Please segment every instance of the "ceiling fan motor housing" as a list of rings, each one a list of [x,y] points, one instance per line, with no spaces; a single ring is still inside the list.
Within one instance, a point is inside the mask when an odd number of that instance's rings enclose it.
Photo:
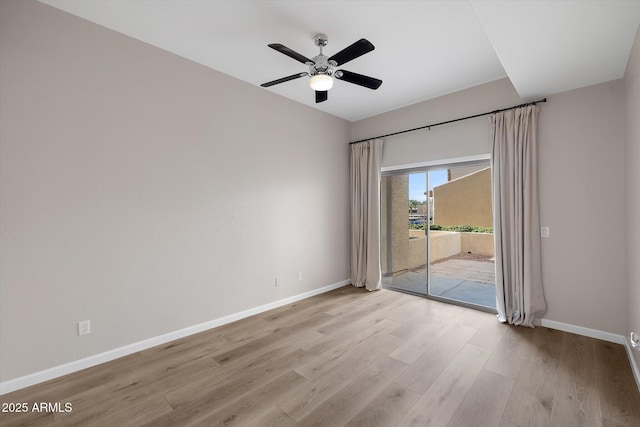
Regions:
[[[309,74],[312,76],[320,74],[323,74],[331,76],[334,74],[334,67],[337,65],[335,61],[329,61],[327,56],[321,54],[313,58],[313,64],[309,68]]]

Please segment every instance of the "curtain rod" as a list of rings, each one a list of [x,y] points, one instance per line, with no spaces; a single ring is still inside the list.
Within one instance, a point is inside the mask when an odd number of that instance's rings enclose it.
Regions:
[[[446,121],[428,125],[418,127],[406,130],[383,135],[351,142],[350,141],[350,145],[353,144],[379,138],[383,138],[396,135],[415,131],[427,128],[429,129],[437,126],[470,119],[488,115],[528,106],[535,105],[538,103],[547,102],[547,98],[543,98],[543,99],[506,108],[478,114],[461,118]]]

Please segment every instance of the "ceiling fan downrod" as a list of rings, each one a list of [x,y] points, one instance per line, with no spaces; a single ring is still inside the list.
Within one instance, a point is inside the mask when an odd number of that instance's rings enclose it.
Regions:
[[[314,36],[314,41],[315,45],[319,47],[320,51],[319,55],[313,58],[313,64],[309,65],[309,76],[320,75],[325,75],[332,76],[334,73],[334,67],[338,64],[334,61],[330,61],[327,56],[324,55],[322,50],[328,43],[328,35],[320,33]]]

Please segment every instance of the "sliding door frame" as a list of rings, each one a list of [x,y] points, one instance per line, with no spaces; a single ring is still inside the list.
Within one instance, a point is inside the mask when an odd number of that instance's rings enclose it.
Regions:
[[[447,168],[491,165],[491,158],[490,154],[482,155],[453,158],[430,161],[411,164],[381,167],[381,176],[408,175],[412,173],[425,173],[427,192],[429,185],[429,172],[434,170],[449,169]],[[430,254],[431,248],[428,223],[425,228],[427,239],[426,263],[427,275],[426,294],[405,290],[394,287],[386,287],[393,290],[427,298],[437,301],[461,306],[491,313],[497,313],[497,310],[490,307],[438,296],[430,294],[431,271]],[[428,205],[428,194],[427,196],[427,207]]]

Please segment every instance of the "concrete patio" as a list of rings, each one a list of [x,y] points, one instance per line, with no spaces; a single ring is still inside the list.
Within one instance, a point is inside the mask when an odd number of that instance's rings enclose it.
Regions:
[[[466,256],[464,253],[438,261],[431,265],[431,295],[465,302],[496,309],[495,292],[495,263],[488,257]],[[382,281],[383,285],[388,288],[402,290],[422,294],[427,294],[427,269],[423,267],[392,276],[384,277]]]

